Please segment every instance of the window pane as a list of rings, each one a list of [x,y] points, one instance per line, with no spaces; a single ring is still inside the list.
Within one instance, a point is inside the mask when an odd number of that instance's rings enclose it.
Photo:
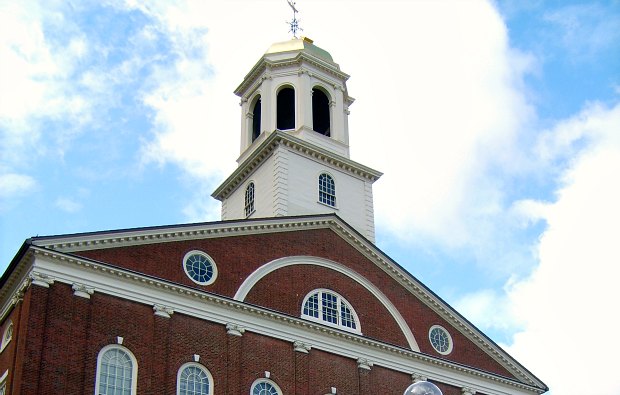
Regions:
[[[336,206],[335,185],[332,177],[327,174],[321,174],[319,177],[319,202],[332,206]]]
[[[341,302],[341,324],[346,327],[354,329],[356,328],[355,321],[352,313],[348,306],[343,302]]]
[[[329,293],[323,292],[322,295],[322,319],[325,321],[336,324],[338,323],[337,297],[334,295]]]
[[[255,385],[252,392],[252,395],[278,395],[278,392],[275,387],[271,384],[267,382],[262,382]]]
[[[246,189],[245,196],[245,215],[246,217],[253,213],[255,209],[254,205],[255,195],[255,190],[254,183],[250,183]]]
[[[304,309],[303,314],[317,318],[319,317],[319,308],[318,303],[319,305],[318,293],[317,293],[309,297],[304,306]]]

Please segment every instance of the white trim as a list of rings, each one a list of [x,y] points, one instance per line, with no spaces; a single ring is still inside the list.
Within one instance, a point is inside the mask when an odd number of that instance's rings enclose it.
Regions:
[[[193,250],[186,253],[182,261],[183,269],[188,278],[192,280],[195,284],[206,286],[214,283],[218,275],[218,271],[217,266],[214,259],[204,252],[199,250]],[[207,260],[211,265],[213,270],[213,274],[209,280],[205,282],[198,281],[191,276],[187,269],[186,263],[189,258],[194,255],[198,255],[202,256],[207,259]]]
[[[177,379],[176,394],[179,395],[181,390],[180,386],[181,382],[181,374],[183,370],[189,367],[196,367],[203,371],[207,375],[209,382],[209,390],[208,395],[213,395],[214,391],[214,384],[213,377],[209,370],[203,365],[196,362],[188,362],[180,366],[178,370],[177,375]]]
[[[103,347],[99,352],[97,358],[97,362],[95,386],[95,395],[99,395],[99,390],[101,371],[101,360],[104,354],[108,351],[114,349],[118,349],[128,354],[131,360],[132,364],[132,382],[131,395],[136,395],[137,393],[138,362],[134,354],[127,348],[119,344],[110,344]]]
[[[324,267],[338,272],[345,275],[360,284],[375,296],[388,311],[395,320],[406,338],[410,348],[415,351],[421,351],[411,330],[398,310],[386,296],[373,284],[363,276],[347,267],[336,262],[323,258],[308,256],[292,256],[274,260],[263,265],[256,270],[246,278],[237,291],[234,297],[235,300],[244,301],[247,295],[257,282],[268,274],[283,267],[294,265],[312,265]]]
[[[283,145],[299,154],[323,164],[336,169],[361,180],[376,181],[382,174],[382,173],[358,163],[346,157],[337,154],[332,151],[318,146],[300,138],[294,136],[289,132],[277,130],[269,133],[268,137],[263,141],[255,149],[248,151],[238,159],[239,165],[227,179],[221,183],[219,187],[213,192],[211,196],[218,200],[223,201],[244,182],[246,177],[254,171],[279,145]],[[339,143],[338,141],[325,136],[322,137],[329,139],[333,143]]]
[[[282,391],[278,384],[273,381],[273,380],[266,378],[259,378],[254,381],[250,387],[249,395],[253,395],[254,387],[259,384],[264,382],[269,384],[273,386],[276,390],[278,394],[278,395],[282,395]]]

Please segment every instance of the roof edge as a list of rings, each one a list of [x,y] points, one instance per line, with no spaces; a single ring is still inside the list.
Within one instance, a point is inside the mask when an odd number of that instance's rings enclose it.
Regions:
[[[383,173],[349,159],[279,130],[275,130],[239,165],[227,179],[223,181],[220,186],[210,195],[220,201],[225,198],[281,143],[300,152],[311,155],[320,160],[326,161],[330,159],[330,164],[344,170],[358,175],[374,182],[383,175]]]

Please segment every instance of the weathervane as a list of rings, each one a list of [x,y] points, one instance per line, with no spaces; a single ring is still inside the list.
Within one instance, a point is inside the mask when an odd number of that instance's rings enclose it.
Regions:
[[[295,17],[298,12],[298,11],[295,7],[295,2],[291,0],[287,0],[288,4],[292,8],[293,12],[293,17],[292,21],[286,23],[290,25],[290,29],[289,32],[292,32],[295,39],[297,38],[297,32],[299,31],[303,31],[303,30],[299,25],[299,20]]]

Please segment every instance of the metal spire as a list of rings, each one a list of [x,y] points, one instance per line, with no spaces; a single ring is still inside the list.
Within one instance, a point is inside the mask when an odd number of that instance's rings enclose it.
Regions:
[[[303,31],[303,30],[299,25],[299,20],[295,17],[298,12],[298,11],[295,7],[295,2],[291,0],[286,0],[293,11],[293,17],[292,21],[286,23],[290,25],[290,29],[289,32],[293,33],[293,37],[297,40],[297,32],[299,31]]]

